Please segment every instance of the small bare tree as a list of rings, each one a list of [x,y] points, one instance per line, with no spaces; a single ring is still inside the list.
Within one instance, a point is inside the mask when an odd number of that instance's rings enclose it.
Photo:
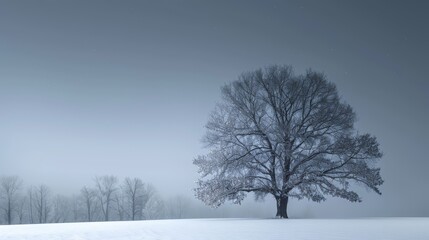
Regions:
[[[168,216],[169,218],[178,219],[184,218],[187,216],[191,203],[190,204],[190,199],[186,197],[181,195],[177,195],[177,196],[171,198],[167,201],[167,205],[166,207],[168,211]]]
[[[36,187],[31,187],[29,191],[29,196],[30,202],[29,202],[31,214],[31,221],[33,221],[33,208],[34,210],[34,214],[37,222],[40,223],[47,223],[48,221],[51,210],[51,207],[49,199],[50,195],[50,191],[48,187],[47,186],[42,184]]]
[[[84,203],[86,211],[86,218],[88,222],[94,221],[93,220],[94,211],[96,210],[95,204],[96,206],[96,199],[97,195],[96,194],[96,190],[89,188],[85,186],[81,190],[81,196],[82,200]]]
[[[151,214],[146,213],[149,211],[150,206],[148,205],[153,204],[154,204],[154,202],[158,202],[160,203],[159,206],[163,205],[162,206],[162,208],[164,208],[164,204],[163,203],[158,196],[155,188],[152,184],[147,184],[149,183],[145,184],[142,195],[140,205],[141,203],[141,211],[139,211],[139,219],[148,219],[147,216]],[[152,202],[152,198],[159,198],[158,199],[153,199],[153,201]]]
[[[109,221],[109,213],[111,206],[112,201],[114,197],[114,194],[117,190],[117,185],[118,181],[117,177],[113,176],[109,176],[105,175],[107,176],[96,177],[95,180],[97,192],[97,197],[99,201],[103,216],[105,221]]]
[[[35,219],[34,201],[34,193],[33,188],[35,187],[29,187],[27,191],[28,198],[27,205],[28,217],[28,221],[31,225],[32,224],[36,222]]]
[[[69,198],[61,195],[57,195],[53,198],[52,203],[52,213],[51,222],[58,223],[62,223],[70,221],[71,211],[71,206],[72,208],[71,202]]]
[[[357,193],[350,189],[350,183],[359,183],[380,194],[378,187],[383,183],[379,168],[374,167],[374,163],[382,156],[375,137],[368,134],[361,135],[353,128],[356,118],[351,106],[341,100],[334,84],[327,81],[323,74],[309,70],[306,74],[296,76],[290,66],[274,66],[243,74],[238,80],[222,87],[223,102],[217,106],[206,126],[207,130],[204,141],[213,151],[205,156],[198,156],[193,162],[198,166],[201,175],[196,192],[197,197],[208,205],[219,206],[227,199],[239,204],[249,192],[254,192],[259,199],[270,193],[277,201],[277,217],[287,218],[287,207],[289,198],[307,198],[317,202],[325,200],[325,195],[343,198],[353,202],[361,200]]]
[[[28,201],[27,197],[23,196],[19,196],[17,203],[16,211],[18,219],[18,223],[21,224],[25,223],[24,222],[24,218],[27,212],[26,213],[26,209],[27,201]]]
[[[125,198],[126,206],[127,210],[126,211],[131,220],[135,220],[142,211],[144,194],[145,194],[145,187],[141,179],[137,178],[133,178],[133,179],[126,177],[121,187]]]
[[[157,194],[153,194],[148,200],[146,203],[144,214],[146,219],[160,219],[164,218],[165,212],[165,206],[164,202],[161,197]]]
[[[72,222],[76,222],[83,221],[87,218],[83,215],[85,214],[84,208],[81,204],[81,200],[78,195],[72,195],[69,200],[70,208],[70,212],[71,216],[70,218]]]
[[[125,196],[123,192],[124,191],[119,191],[114,194],[114,198],[115,208],[119,222],[120,221],[126,220],[126,211]]]
[[[4,211],[5,217],[7,224],[12,224],[13,220],[13,214],[16,210],[17,204],[18,193],[22,186],[22,181],[19,177],[15,176],[9,176],[5,177],[0,178],[0,195],[3,201],[1,205],[1,209]]]

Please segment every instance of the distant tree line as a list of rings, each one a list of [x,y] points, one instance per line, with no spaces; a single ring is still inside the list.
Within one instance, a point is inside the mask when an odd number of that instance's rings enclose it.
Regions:
[[[80,222],[103,221],[121,221],[172,218],[184,218],[190,206],[189,199],[182,196],[176,196],[166,200],[162,199],[155,189],[151,184],[145,183],[139,178],[126,178],[121,181],[115,176],[107,175],[95,177],[92,186],[83,186],[79,192],[70,196],[56,194],[46,185],[41,185],[25,187],[21,178],[17,176],[4,176],[0,177],[0,224],[24,224],[47,223]]]

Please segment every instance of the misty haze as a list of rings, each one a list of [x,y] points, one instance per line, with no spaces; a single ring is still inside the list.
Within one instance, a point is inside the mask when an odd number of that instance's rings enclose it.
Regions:
[[[0,239],[333,239],[429,239],[429,180],[426,148],[429,144],[429,81],[427,77],[429,31],[427,27],[429,4],[423,1],[183,1],[41,1],[0,1],[0,225]]]

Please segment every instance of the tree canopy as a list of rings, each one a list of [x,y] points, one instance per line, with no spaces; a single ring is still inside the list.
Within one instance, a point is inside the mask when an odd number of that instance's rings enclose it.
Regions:
[[[324,74],[311,70],[301,75],[295,75],[291,66],[271,66],[264,69],[243,73],[238,79],[222,88],[222,102],[217,105],[206,126],[207,130],[203,140],[211,152],[193,159],[198,168],[200,178],[195,189],[197,198],[211,206],[218,206],[229,200],[239,204],[249,192],[254,192],[257,198],[262,198],[269,194],[277,200],[277,217],[287,218],[287,206],[289,198],[306,198],[317,202],[325,200],[327,195],[343,198],[353,202],[361,201],[359,195],[350,188],[350,183],[359,183],[381,195],[379,187],[383,182],[379,170],[374,163],[383,156],[376,138],[368,134],[359,134],[354,127],[356,115],[351,106],[341,99],[335,85],[327,80]]]

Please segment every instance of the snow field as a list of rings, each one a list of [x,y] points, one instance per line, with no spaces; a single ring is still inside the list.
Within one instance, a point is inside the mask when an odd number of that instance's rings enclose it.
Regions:
[[[202,219],[166,220],[111,222],[74,223],[52,224],[44,224],[0,226],[0,240],[118,240],[218,240],[222,239],[233,240],[306,240],[312,239],[321,240],[335,240],[339,239],[362,240],[429,240],[429,218],[369,218],[367,219]]]

